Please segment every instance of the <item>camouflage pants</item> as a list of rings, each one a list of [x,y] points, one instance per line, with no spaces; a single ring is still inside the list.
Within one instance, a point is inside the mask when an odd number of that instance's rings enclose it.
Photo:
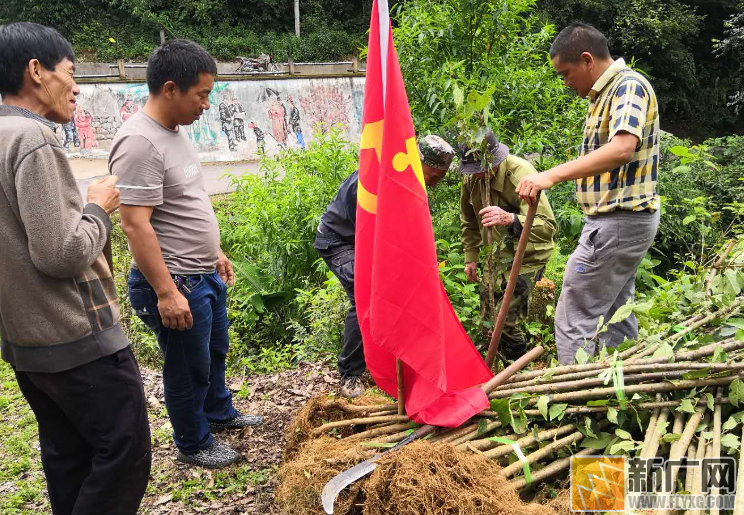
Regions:
[[[515,360],[527,352],[527,336],[524,330],[524,325],[528,318],[529,314],[531,299],[535,283],[541,279],[545,269],[537,271],[520,274],[512,297],[499,344],[499,352],[508,360]],[[494,302],[496,306],[495,312],[497,315],[501,307],[502,297],[507,285],[508,275],[501,274],[495,282]],[[481,287],[481,302],[484,319],[491,318],[486,308],[486,287]],[[488,331],[489,340],[493,325]],[[496,318],[490,321],[495,324]]]

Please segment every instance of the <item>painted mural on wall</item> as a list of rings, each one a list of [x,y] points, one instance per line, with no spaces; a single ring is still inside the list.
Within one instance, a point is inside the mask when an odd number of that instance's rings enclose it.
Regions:
[[[341,126],[350,141],[358,141],[360,136],[364,78],[329,78],[250,81],[218,81],[210,96],[210,109],[196,122],[184,128],[198,150],[203,161],[236,161],[257,159],[263,153],[273,154],[285,148],[304,149],[317,133],[326,132],[335,126]],[[82,85],[77,108],[70,122],[58,127],[57,134],[71,157],[105,157],[111,145],[111,141],[122,124],[143,107],[149,94],[146,84],[116,83]]]

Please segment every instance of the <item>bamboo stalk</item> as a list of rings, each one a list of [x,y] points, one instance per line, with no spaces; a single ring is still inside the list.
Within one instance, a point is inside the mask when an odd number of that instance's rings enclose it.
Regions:
[[[387,426],[393,425],[396,423],[392,422],[381,422],[383,423],[372,424],[368,425],[368,429],[375,429]]]
[[[551,455],[557,449],[568,446],[583,439],[585,434],[577,431],[567,436],[553,442],[525,456],[528,464],[532,464]],[[512,476],[519,471],[523,469],[523,465],[522,461],[517,461],[500,470],[499,474],[507,478]]]
[[[650,417],[647,427],[642,449],[640,455],[643,456],[643,451],[649,447],[650,442],[653,437],[656,430],[656,424],[660,414],[661,408],[655,408]],[[656,401],[661,403],[661,395],[659,392],[656,396]]]
[[[739,297],[729,306],[727,308],[721,309],[693,323],[692,323],[683,330],[670,337],[670,340],[674,342],[679,341],[682,337],[696,329],[701,327],[719,317],[726,317],[736,312],[744,302],[744,297]]]
[[[567,391],[576,391],[587,387],[600,386],[605,384],[604,379],[594,378],[575,381],[570,381],[519,388],[508,390],[497,390],[491,394],[491,398],[507,398],[512,395],[519,393],[553,393]],[[627,375],[624,376],[624,384],[640,383],[665,379],[682,377],[689,371],[683,370],[673,370],[667,371]]]
[[[581,365],[568,365],[557,367],[547,370],[531,371],[513,376],[512,380],[504,384],[515,383],[533,379],[543,376],[548,371],[554,376],[570,373],[606,369],[610,364],[606,362],[600,362],[598,363],[588,363]],[[718,346],[722,346],[723,350],[727,352],[744,348],[744,343],[733,338],[730,338],[690,351],[676,353],[674,362],[691,361],[708,356],[713,354]],[[669,363],[669,358],[663,357],[658,358],[644,358],[633,364],[656,364]]]
[[[644,410],[660,408],[673,408],[678,406],[682,403],[680,399],[675,401],[647,402],[644,403],[630,404],[634,410]],[[606,413],[608,410],[608,406],[599,406],[595,407],[581,406],[570,406],[564,411],[565,415],[589,414],[594,413]],[[540,411],[535,409],[525,409],[525,414],[529,416],[541,416]],[[714,401],[717,404],[729,404],[728,397],[723,397],[720,402]],[[613,409],[617,409],[614,405]]]
[[[722,409],[720,404],[714,407],[713,424],[712,456],[714,458],[720,458],[721,453]],[[716,485],[711,490],[711,496],[715,498],[719,495],[720,490]],[[719,508],[715,507],[710,509],[710,515],[719,515]],[[716,395],[716,398],[722,398],[723,392],[722,388],[718,388]]]
[[[701,313],[696,315],[692,318],[684,321],[679,324],[680,325],[684,327],[686,327],[693,323],[698,321],[705,317],[706,315],[705,313]]]
[[[696,429],[703,417],[705,410],[705,406],[699,406],[689,418],[682,432],[682,437],[675,443],[678,445],[672,447],[669,458],[671,460],[679,460],[687,453],[687,449],[691,442]],[[675,493],[674,489],[676,484],[676,479],[679,472],[679,467],[672,467],[669,471],[671,478],[672,491],[667,493],[668,498]],[[671,510],[665,510],[668,514]]]
[[[523,448],[529,447],[535,443],[544,441],[568,434],[575,430],[576,426],[571,424],[570,424],[557,428],[540,432],[537,435],[537,440],[533,435],[524,437],[516,441],[519,446]],[[497,444],[498,446],[483,453],[484,457],[491,459],[498,458],[509,454],[514,451],[511,445]]]
[[[375,438],[373,442],[380,443],[396,443],[408,436],[412,431],[412,429],[408,429],[388,436],[384,436],[380,438]]]
[[[685,472],[685,491],[691,493],[693,489],[694,473],[694,469],[688,468]],[[695,459],[697,449],[695,443],[691,443],[688,447],[687,454],[687,459],[691,461]]]
[[[337,408],[350,413],[374,413],[391,412],[397,410],[397,405],[393,403],[373,405],[357,405],[349,404],[347,401],[335,400],[323,405],[327,409]]]
[[[386,416],[359,418],[331,422],[314,429],[311,433],[312,436],[317,436],[328,430],[342,427],[383,422],[408,422],[408,417],[404,415],[388,415]]]
[[[361,440],[397,433],[411,428],[411,423],[391,423],[386,426],[372,429],[351,435],[345,438],[345,440]]]
[[[532,474],[532,484],[535,484],[564,470],[570,466],[570,461],[572,457],[577,457],[593,455],[597,452],[595,449],[582,449],[570,457],[560,459],[553,462],[549,465]],[[523,489],[527,484],[524,477],[520,477],[509,482],[512,487],[516,489]]]
[[[683,412],[675,411],[672,433],[681,435],[684,427],[685,413]],[[671,443],[670,450],[670,458],[675,451],[675,448],[680,440]]]
[[[466,434],[454,439],[449,441],[449,445],[456,446],[472,441],[476,437],[487,434],[502,426],[501,422],[497,420],[487,423],[485,428],[481,433],[480,428],[480,423],[475,430],[471,431]]]
[[[644,384],[627,386],[624,390],[626,394],[631,395],[637,393],[655,393],[689,389],[706,386],[719,386],[728,385],[731,381],[731,377],[702,380],[684,380],[673,383]],[[576,392],[559,393],[551,396],[551,402],[560,402],[596,399],[615,395],[615,389],[612,387],[599,388]],[[538,398],[533,398],[528,401],[528,405],[533,405],[537,403]]]
[[[744,296],[735,300],[730,307],[719,310],[691,323],[681,331],[670,336],[664,339],[669,343],[674,344],[688,334],[714,320],[718,317],[727,317],[736,312],[744,301]],[[645,350],[628,358],[626,362],[634,362],[651,354],[660,346],[661,341]]]
[[[475,422],[466,426],[461,427],[449,432],[445,434],[440,438],[435,439],[436,435],[431,439],[432,443],[436,442],[437,443],[447,444],[475,430],[476,431],[479,426],[479,422]]]
[[[744,363],[739,362],[723,363],[687,362],[677,362],[673,363],[641,364],[632,364],[623,366],[623,374],[633,374],[647,372],[678,371],[689,371],[705,369],[710,369],[711,373],[723,371],[740,371],[744,370]],[[607,368],[559,375],[553,377],[547,380],[542,380],[538,378],[522,382],[505,384],[495,390],[499,392],[505,390],[509,390],[538,385],[591,378],[597,378],[599,374]]]
[[[740,440],[740,453],[737,480],[737,484],[735,500],[735,507],[733,511],[733,515],[744,515],[744,429],[742,429],[742,436]]]
[[[652,428],[652,437],[650,438],[649,445],[642,449],[640,457],[643,458],[652,458],[656,456],[660,444],[660,440],[662,436],[659,429],[665,425],[670,414],[670,409],[666,407],[661,410],[655,426]]]
[[[702,476],[700,472],[702,467],[697,467],[687,471],[692,477],[691,481],[692,487],[690,491],[692,495],[699,495],[702,493],[701,484]],[[695,459],[700,463],[705,456],[706,448],[706,443],[701,434],[698,438]],[[684,515],[703,515],[703,510],[687,510]],[[707,426],[709,419],[707,413],[703,422]]]

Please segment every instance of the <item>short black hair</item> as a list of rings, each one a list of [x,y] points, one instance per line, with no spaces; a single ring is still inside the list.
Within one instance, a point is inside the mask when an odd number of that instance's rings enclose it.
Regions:
[[[551,59],[559,55],[561,62],[571,63],[575,63],[580,60],[582,53],[587,52],[598,59],[609,59],[611,58],[606,37],[598,30],[594,27],[590,25],[582,23],[573,23],[565,28],[557,35],[552,44],[549,51]]]
[[[57,30],[40,24],[27,22],[15,22],[0,26],[0,95],[16,95],[22,89],[24,73],[30,60],[37,59],[45,69],[53,71],[59,63],[66,58],[74,63],[75,55],[71,45]]]
[[[215,61],[203,47],[193,41],[182,39],[173,39],[154,49],[149,56],[147,68],[147,84],[151,94],[159,94],[166,82],[171,81],[175,83],[182,92],[186,92],[193,86],[199,82],[199,74],[207,73],[217,76],[217,66]]]

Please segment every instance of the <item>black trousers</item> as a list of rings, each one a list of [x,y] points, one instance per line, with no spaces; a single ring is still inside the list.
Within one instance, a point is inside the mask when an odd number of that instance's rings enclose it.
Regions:
[[[349,375],[360,376],[366,369],[361,331],[359,327],[354,294],[354,246],[344,243],[336,244],[318,237],[314,246],[344,288],[351,303],[351,307],[345,319],[343,347],[338,359],[338,368],[342,376]]]
[[[142,499],[149,479],[151,459],[150,434],[143,388],[139,369],[131,349],[127,347],[119,352],[73,369],[58,373],[15,372],[20,389],[32,408],[38,421],[42,463],[47,480],[53,515],[135,515]]]

